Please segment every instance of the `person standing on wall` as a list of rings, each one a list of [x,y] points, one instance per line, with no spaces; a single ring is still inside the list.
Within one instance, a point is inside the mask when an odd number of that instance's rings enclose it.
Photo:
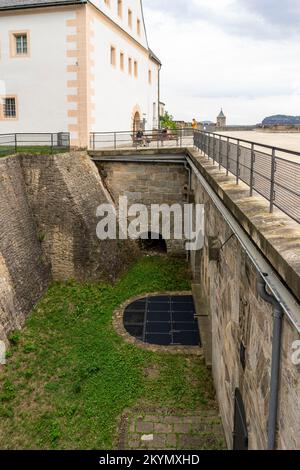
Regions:
[[[198,128],[198,124],[195,118],[192,120],[192,127],[193,129],[197,129]]]

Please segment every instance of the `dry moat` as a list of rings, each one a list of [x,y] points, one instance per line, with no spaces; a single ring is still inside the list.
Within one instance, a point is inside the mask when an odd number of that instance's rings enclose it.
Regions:
[[[187,291],[191,288],[186,262],[161,255],[140,257],[114,284],[102,283],[53,283],[28,320],[23,331],[10,334],[11,349],[7,366],[1,370],[0,417],[0,448],[5,449],[133,449],[141,448],[162,449],[224,449],[225,445],[211,374],[204,364],[201,355],[177,354],[150,351],[127,343],[114,329],[112,319],[117,307],[131,297],[159,291]]]
[[[277,208],[271,214],[269,202],[259,195],[249,193],[249,187],[196,149],[164,149],[154,151],[150,149],[120,154],[116,152],[76,152],[54,155],[20,154],[0,159],[0,323],[0,339],[8,349],[7,365],[0,370],[0,449],[224,449],[298,449],[300,440],[299,364],[292,361],[291,350],[299,339],[300,303],[299,224]],[[119,197],[127,196],[129,205],[142,203],[149,209],[152,205],[201,204],[204,208],[203,247],[187,252],[183,239],[165,238],[158,255],[146,253],[132,240],[99,240],[96,235],[98,206],[108,203],[117,210]],[[186,304],[187,316],[182,317],[183,297]],[[134,316],[123,315],[130,310]]]

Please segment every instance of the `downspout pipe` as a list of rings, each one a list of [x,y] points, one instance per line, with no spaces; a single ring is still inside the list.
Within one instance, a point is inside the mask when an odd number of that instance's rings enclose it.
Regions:
[[[192,189],[192,171],[190,167],[186,162],[184,166],[188,174],[188,194],[186,203],[189,204],[190,202],[190,196]],[[191,255],[190,251],[186,251],[186,261],[189,262]]]
[[[272,353],[271,375],[270,384],[269,414],[268,421],[268,450],[276,450],[276,441],[277,421],[278,413],[279,393],[280,371],[280,358],[281,352],[282,332],[283,318],[284,314],[282,308],[277,300],[266,291],[266,283],[261,274],[257,273],[257,285],[259,296],[265,301],[274,306],[273,317],[273,330]]]
[[[161,68],[162,68],[161,64],[159,64],[158,69],[158,108],[157,112],[158,118],[158,129],[159,131],[161,127],[160,124],[160,93],[161,95],[160,86],[161,86],[160,81],[160,76]]]
[[[192,188],[192,171],[190,167],[186,162],[184,165],[186,170],[188,173],[188,189],[190,195]],[[188,200],[187,202],[189,202]]]

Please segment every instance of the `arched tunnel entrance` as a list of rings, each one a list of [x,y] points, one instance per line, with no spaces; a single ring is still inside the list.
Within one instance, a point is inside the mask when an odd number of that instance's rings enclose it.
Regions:
[[[148,232],[148,233],[142,236],[139,240],[140,248],[144,251],[162,253],[167,253],[167,246],[166,242],[162,236],[163,235],[151,232]]]

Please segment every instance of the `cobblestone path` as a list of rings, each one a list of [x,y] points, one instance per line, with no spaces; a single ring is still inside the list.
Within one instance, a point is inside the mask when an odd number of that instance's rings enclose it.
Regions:
[[[191,413],[185,413],[181,411],[177,413],[173,411],[170,415],[164,410],[158,410],[143,414],[129,410],[122,416],[120,433],[119,446],[120,450],[210,450],[221,450],[226,449],[226,446],[221,421],[216,410],[206,411],[199,411]]]

